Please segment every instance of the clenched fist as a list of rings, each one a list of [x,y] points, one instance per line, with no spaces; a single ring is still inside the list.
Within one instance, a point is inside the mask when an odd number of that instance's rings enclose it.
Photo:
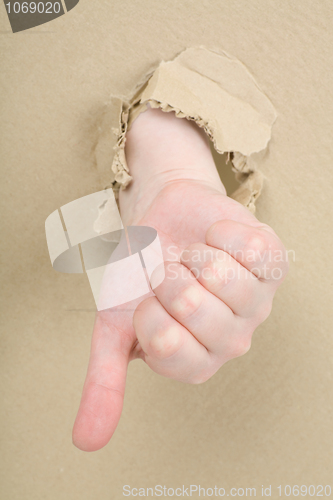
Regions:
[[[206,136],[194,123],[178,118],[172,113],[149,109],[136,119],[127,135],[126,156],[133,180],[129,187],[120,193],[120,208],[124,224],[150,226],[157,230],[163,251],[165,269],[157,268],[152,275],[153,292],[128,304],[97,313],[93,335],[89,365],[80,406],[73,430],[73,442],[80,450],[93,451],[105,446],[115,431],[122,409],[128,361],[141,357],[157,374],[190,383],[201,383],[207,380],[227,361],[246,353],[250,349],[252,335],[257,326],[269,316],[275,292],[286,276],[288,265],[285,248],[273,229],[257,220],[245,207],[228,197],[217,173]],[[154,289],[154,281],[159,282],[160,272],[166,273],[162,282]]]

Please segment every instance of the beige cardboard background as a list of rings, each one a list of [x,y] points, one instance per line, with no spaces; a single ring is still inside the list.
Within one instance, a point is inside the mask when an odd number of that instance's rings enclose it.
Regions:
[[[256,487],[259,498],[262,484],[273,486],[271,498],[277,498],[277,484],[332,484],[332,360],[332,122],[332,8],[330,2],[246,1],[113,1],[81,0],[74,10],[52,22],[26,32],[11,34],[4,6],[0,5],[1,83],[2,234],[1,241],[2,262],[1,419],[2,434],[0,499],[104,500],[122,497],[122,485],[140,486],[198,484],[208,487]],[[200,45],[224,50],[243,61],[279,113],[268,149],[260,165],[267,179],[256,209],[258,218],[272,225],[289,249],[295,250],[296,259],[284,284],[277,294],[272,314],[255,334],[250,353],[225,365],[209,382],[199,386],[189,386],[159,377],[138,360],[130,365],[124,410],[118,429],[106,449],[90,454],[79,451],[71,444],[71,429],[77,411],[87,365],[94,314],[94,302],[85,276],[58,274],[51,268],[44,235],[44,221],[49,214],[63,204],[100,189],[94,156],[98,121],[110,94],[127,94],[148,70],[162,59],[169,60],[185,48]]]

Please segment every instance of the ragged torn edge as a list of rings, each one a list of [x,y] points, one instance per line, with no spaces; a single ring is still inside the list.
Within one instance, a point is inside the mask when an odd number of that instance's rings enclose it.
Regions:
[[[120,189],[126,189],[132,180],[126,160],[125,153],[126,134],[133,122],[141,112],[146,111],[148,102],[151,108],[159,108],[165,112],[174,112],[177,117],[192,120],[205,131],[218,153],[228,153],[236,179],[241,186],[230,196],[254,213],[256,208],[255,204],[262,191],[264,177],[258,168],[255,158],[258,152],[265,150],[271,137],[271,128],[277,117],[274,107],[267,97],[261,90],[245,66],[237,59],[224,52],[214,51],[201,47],[187,49],[179,54],[176,58],[168,62],[162,61],[157,68],[147,74],[136,87],[130,99],[111,98],[111,106],[118,114],[118,126],[111,129],[117,140],[113,147],[114,153],[111,169],[113,179],[112,186],[117,200]],[[96,228],[102,224],[101,220],[96,223]]]

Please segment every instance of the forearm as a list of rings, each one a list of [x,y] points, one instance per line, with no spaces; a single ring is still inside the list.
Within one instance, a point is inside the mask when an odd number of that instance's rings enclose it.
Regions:
[[[195,123],[184,119],[176,118],[174,113],[166,113],[159,110],[148,109],[135,120],[127,134],[125,151],[127,163],[133,180],[128,188],[120,192],[119,200],[122,217],[125,224],[132,223],[141,215],[166,184],[177,181],[186,180],[210,185],[223,194],[227,194],[221,181],[211,154],[207,136]]]

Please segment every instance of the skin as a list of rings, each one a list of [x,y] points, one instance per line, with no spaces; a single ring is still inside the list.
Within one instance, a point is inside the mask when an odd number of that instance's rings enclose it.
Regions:
[[[226,362],[247,352],[250,348],[253,332],[270,314],[274,294],[286,276],[288,269],[286,250],[273,229],[257,220],[245,207],[228,197],[216,170],[206,135],[194,123],[159,110],[148,109],[136,119],[127,135],[125,154],[133,180],[129,188],[120,192],[120,209],[124,225],[148,225],[157,230],[163,248],[165,277],[161,284],[146,296],[121,306],[96,313],[89,364],[81,401],[73,430],[73,444],[83,451],[95,451],[106,445],[114,433],[122,411],[128,362],[140,358],[158,374],[184,382],[196,384],[205,382]],[[282,255],[277,262],[271,255]],[[162,269],[155,269],[156,278]]]

